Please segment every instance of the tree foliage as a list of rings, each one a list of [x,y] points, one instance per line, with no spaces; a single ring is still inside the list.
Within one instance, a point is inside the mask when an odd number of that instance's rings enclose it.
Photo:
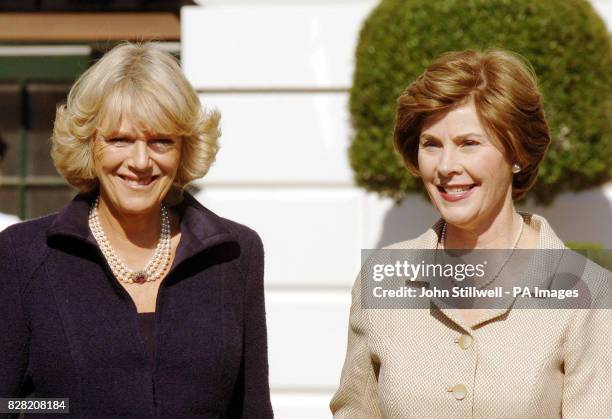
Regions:
[[[392,145],[396,100],[410,82],[423,72],[428,63],[444,52],[453,50],[499,48],[517,52],[529,60],[535,70],[543,96],[546,116],[551,128],[551,145],[541,166],[537,183],[529,194],[539,203],[551,203],[555,196],[566,191],[576,191],[602,184],[612,178],[612,46],[606,26],[587,0],[383,0],[363,24],[356,53],[356,66],[350,98],[350,108],[355,134],[350,150],[350,159],[358,185],[385,196],[401,199],[408,193],[422,191],[421,182],[407,171]]]

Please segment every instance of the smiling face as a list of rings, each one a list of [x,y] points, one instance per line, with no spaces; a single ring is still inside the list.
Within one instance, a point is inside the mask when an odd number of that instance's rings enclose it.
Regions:
[[[100,184],[100,190],[103,199],[121,213],[125,215],[132,215],[143,214],[157,209],[170,189],[175,178],[181,160],[182,138],[177,136],[163,136],[143,131],[133,126],[127,118],[122,118],[120,126],[113,134],[103,136],[99,133],[94,141],[95,171]]]
[[[511,165],[480,123],[475,106],[471,100],[452,109],[444,115],[432,117],[425,123],[419,139],[418,164],[421,177],[432,202],[444,219],[449,223],[460,228],[474,229],[483,223],[489,222],[502,211],[512,209],[512,176]]]

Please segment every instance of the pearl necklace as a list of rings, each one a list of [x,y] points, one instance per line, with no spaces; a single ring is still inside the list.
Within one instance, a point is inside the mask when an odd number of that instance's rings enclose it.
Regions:
[[[518,244],[520,238],[522,234],[524,223],[523,217],[519,215],[520,221],[520,226],[518,234],[515,239],[512,246],[511,250],[498,271],[492,278],[482,285],[478,286],[477,289],[483,289],[489,286],[500,274],[511,257]],[[441,243],[442,249],[446,249],[445,243],[447,223],[445,221],[441,233]]]
[[[106,236],[100,222],[98,211],[100,197],[98,196],[91,208],[89,214],[89,227],[105,258],[113,274],[119,281],[127,283],[136,283],[141,284],[145,282],[154,281],[161,278],[168,266],[170,259],[171,240],[170,231],[170,223],[167,209],[162,204],[161,211],[161,215],[162,221],[160,239],[156,247],[155,252],[150,260],[144,268],[136,271],[129,269],[117,255]]]

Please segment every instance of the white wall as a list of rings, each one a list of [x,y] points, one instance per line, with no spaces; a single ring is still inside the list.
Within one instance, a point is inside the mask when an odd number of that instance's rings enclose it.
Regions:
[[[199,185],[203,189],[198,197],[205,205],[224,216],[249,225],[261,234],[266,250],[266,290],[269,336],[270,379],[276,418],[329,418],[328,402],[338,383],[345,352],[350,288],[358,269],[360,249],[381,246],[418,235],[437,218],[430,205],[418,196],[408,197],[400,207],[354,187],[346,153],[351,133],[347,103],[353,68],[353,54],[361,22],[378,1],[374,0],[201,0],[202,7],[184,7],[182,13],[182,60],[187,76],[201,94],[202,103],[221,110],[223,135],[218,159],[211,172]],[[601,242],[612,248],[612,187],[561,197],[552,208],[531,208],[546,216],[563,239]],[[612,0],[595,1],[598,11],[606,13],[608,24],[612,23]]]

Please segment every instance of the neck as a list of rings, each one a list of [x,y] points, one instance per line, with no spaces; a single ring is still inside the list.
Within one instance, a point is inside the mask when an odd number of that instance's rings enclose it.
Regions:
[[[445,243],[444,244],[446,248],[466,249],[509,249],[515,246],[518,234],[521,229],[521,217],[515,210],[513,205],[510,205],[485,222],[472,227],[463,228],[447,223],[446,226]]]
[[[131,243],[139,247],[146,248],[154,248],[159,240],[161,229],[161,205],[146,213],[132,214],[126,214],[119,211],[101,195],[98,210],[98,215],[102,226],[107,236],[111,241],[113,239]]]

